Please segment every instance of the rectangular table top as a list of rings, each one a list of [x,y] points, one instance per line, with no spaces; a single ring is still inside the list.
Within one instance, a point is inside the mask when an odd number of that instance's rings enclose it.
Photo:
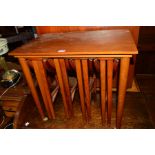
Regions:
[[[35,39],[24,45],[16,49],[9,53],[9,55],[12,55],[18,57],[23,56],[42,56],[40,57],[48,56],[52,56],[81,55],[123,55],[136,54],[139,52],[138,51],[135,44],[131,34],[129,30],[98,30],[94,31],[77,32],[57,33],[52,33],[40,35],[39,38]]]

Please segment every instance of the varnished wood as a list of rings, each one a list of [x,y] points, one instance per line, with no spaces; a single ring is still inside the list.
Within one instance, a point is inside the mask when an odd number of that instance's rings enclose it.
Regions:
[[[36,89],[31,75],[30,71],[25,59],[24,58],[20,58],[19,61],[22,67],[22,69],[28,84],[31,90],[32,95],[35,101],[35,103],[37,107],[41,117],[43,119],[45,116],[40,103]]]
[[[84,94],[83,81],[82,76],[83,78],[82,73],[81,61],[78,59],[76,59],[75,62],[76,68],[76,72],[78,84],[80,98],[81,108],[83,116],[83,118],[85,121],[87,117],[86,113],[85,104]]]
[[[123,114],[123,111],[125,99],[126,89],[127,83],[127,79],[129,67],[129,63],[130,59],[128,58],[121,58],[120,63],[120,67],[119,82],[118,98],[117,112],[116,119],[116,127],[119,128],[121,127],[121,122]]]
[[[112,85],[113,81],[112,83],[113,79],[113,60],[107,60],[107,100],[108,104],[106,105],[108,105],[107,110],[107,123],[110,124],[111,124],[111,120],[112,108]]]
[[[104,60],[100,60],[100,74],[101,88],[101,111],[102,123],[105,124],[106,118],[106,61]]]
[[[69,118],[70,117],[69,112],[67,101],[65,91],[64,83],[63,82],[61,70],[60,66],[59,61],[58,59],[54,59],[55,66],[57,74],[59,84],[62,96],[64,107],[65,113],[67,118]]]
[[[76,32],[63,33],[47,34],[41,36],[37,39],[13,51],[11,54],[19,58],[23,57],[33,61],[36,61],[40,59],[49,58],[47,62],[49,62],[51,58],[54,58],[54,62],[62,96],[66,115],[69,119],[70,113],[70,104],[68,100],[68,96],[70,95],[70,90],[67,77],[68,71],[74,70],[74,65],[70,65],[68,62],[64,64],[64,58],[72,58],[76,60],[81,59],[82,63],[82,73],[80,78],[82,82],[81,83],[81,87],[83,86],[84,102],[85,102],[88,119],[89,121],[91,117],[91,106],[90,83],[92,87],[92,81],[88,79],[93,75],[91,71],[93,71],[93,65],[88,63],[89,59],[99,58],[101,62],[100,61],[101,96],[101,101],[102,121],[104,124],[106,117],[106,82],[109,82],[108,87],[109,96],[112,83],[111,79],[107,80],[108,75],[106,76],[107,72],[106,69],[106,65],[105,61],[112,59],[117,58],[121,59],[121,64],[123,63],[125,65],[121,65],[119,89],[118,105],[117,118],[117,123],[116,127],[120,127],[121,123],[125,95],[127,76],[128,72],[123,70],[129,69],[129,61],[133,54],[137,54],[138,52],[135,44],[132,38],[132,36],[128,30],[108,30],[102,31],[98,31]],[[44,87],[45,95],[47,95],[47,88]],[[108,111],[109,117],[108,115],[110,121],[110,112]],[[126,80],[122,81],[124,76]],[[128,67],[126,63],[128,59]],[[58,59],[63,59],[62,62]],[[40,71],[40,77],[42,74]],[[65,90],[67,86],[67,91]],[[65,69],[68,68],[69,70]]]
[[[139,33],[140,32],[138,31],[142,29],[142,26],[141,29],[140,28],[140,26],[36,26],[37,33],[40,35],[41,34],[49,33],[64,32],[82,31],[86,31],[99,30],[117,30],[122,29],[129,30],[131,33],[133,38],[136,45],[138,44]],[[128,82],[127,87],[130,88],[131,88],[134,76],[134,73],[136,61],[136,55],[133,55],[133,57],[134,63],[131,63],[129,67]],[[116,86],[116,81],[115,84]]]
[[[39,56],[40,55],[36,56],[18,56],[18,58],[29,58],[31,60],[37,60],[42,57],[45,58],[59,58],[57,57],[62,58],[72,58],[70,59],[82,58],[83,59],[87,57],[88,58],[103,58],[103,55],[91,55],[85,54],[87,55],[58,55],[50,56],[52,55],[47,56],[49,55]],[[130,54],[123,54],[121,55],[115,55],[116,58],[127,57],[132,57],[132,55]],[[114,56],[114,54],[110,55],[104,55],[105,58],[113,58]]]
[[[139,30],[139,26],[36,26],[37,33],[40,35],[41,34],[49,33],[64,32],[82,31],[86,31],[99,30],[113,30],[122,29],[126,29],[130,30],[131,33],[133,37],[136,44],[138,43]]]
[[[39,69],[36,61],[32,61],[33,66],[36,76],[39,86],[42,96],[45,107],[47,112],[48,118],[52,119],[50,118],[52,118],[49,107],[47,97],[45,92],[44,83],[43,84],[42,79],[40,75],[40,69]]]
[[[85,96],[85,100],[87,109],[87,112],[88,120],[92,119],[91,118],[91,110],[90,101],[91,103],[90,98],[90,93],[89,82],[88,67],[88,63],[87,59],[83,59],[82,62],[83,77],[84,83]]]
[[[71,97],[69,83],[69,81],[66,69],[66,65],[64,59],[59,59],[59,62],[61,70],[61,74],[63,78],[63,82],[65,89],[66,98],[68,105],[70,115],[73,116],[73,109]]]
[[[130,88],[132,87],[132,84],[135,73],[134,70],[135,72],[135,67],[137,55],[135,53],[130,60],[129,68],[128,77],[127,83],[127,87]]]
[[[52,118],[55,119],[55,114],[53,105],[52,98],[49,86],[48,84],[46,72],[42,61],[38,61],[38,65],[40,66],[38,66],[41,72],[41,74],[40,74],[42,79],[45,90],[45,91],[47,98],[48,103]]]
[[[97,78],[95,74],[93,75],[94,77],[93,89],[94,93],[94,102],[96,105],[97,101],[97,95],[96,97],[97,93]]]
[[[100,55],[105,54],[103,55],[112,54],[136,54],[138,53],[131,34],[128,30],[100,30],[96,31],[78,32],[63,33],[49,34],[45,34],[41,36],[37,39],[26,44],[21,47],[16,49],[10,53],[10,55],[21,56],[52,56],[79,55],[83,55],[87,54],[92,55]]]
[[[52,118],[55,119],[55,117],[53,105],[51,97],[51,93],[50,92],[48,83],[45,71],[43,64],[43,62],[41,61],[32,61],[32,62],[36,76],[41,92],[44,102],[48,115],[48,116],[51,120]]]

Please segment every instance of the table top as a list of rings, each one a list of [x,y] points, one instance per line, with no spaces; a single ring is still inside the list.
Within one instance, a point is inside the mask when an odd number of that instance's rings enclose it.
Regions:
[[[42,34],[39,38],[35,39],[11,52],[9,54],[17,57],[26,56],[39,56],[43,57],[46,56],[50,56],[81,55],[104,55],[111,54],[109,55],[119,54],[123,55],[130,54],[136,54],[139,52],[138,51],[135,44],[131,34],[129,30],[98,30],[94,31],[77,32],[57,33]]]

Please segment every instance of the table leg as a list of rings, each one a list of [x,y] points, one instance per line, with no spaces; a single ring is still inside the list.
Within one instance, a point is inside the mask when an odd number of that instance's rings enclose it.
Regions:
[[[47,79],[46,72],[44,68],[43,63],[40,59],[39,61],[37,60],[33,60],[32,62],[36,76],[36,78],[37,78],[40,89],[42,95],[46,110],[47,110],[48,116],[51,120],[52,118],[55,119],[55,115],[53,105],[51,98],[51,94],[49,88]]]
[[[83,118],[85,121],[87,117],[86,116],[85,102],[84,97],[83,83],[82,74],[81,61],[78,59],[76,59],[75,62],[76,68],[76,72],[78,84],[80,98],[81,108],[83,116]]]
[[[65,62],[64,59],[59,59],[59,62],[60,66],[63,79],[63,83],[65,88],[66,95],[66,99],[68,104],[69,110],[70,115],[73,116],[73,107],[70,93],[69,80],[67,75]]]
[[[90,92],[89,83],[88,68],[88,61],[86,60],[82,60],[82,64],[83,74],[84,86],[85,92],[86,102],[87,110],[88,120],[92,119],[91,118],[91,114],[90,99]]]
[[[93,85],[94,93],[94,102],[96,105],[97,101],[97,78],[95,74],[93,75],[94,77],[94,81]]]
[[[128,57],[124,58],[121,58],[120,63],[120,67],[119,82],[118,98],[117,112],[116,117],[116,128],[120,128],[121,127],[121,123],[123,114],[123,111],[125,99],[126,90],[127,82],[128,74],[129,66],[130,58],[126,58]]]
[[[66,98],[65,89],[63,82],[61,70],[60,66],[59,61],[58,59],[54,59],[55,66],[57,75],[60,88],[60,89],[62,96],[64,107],[65,113],[67,118],[69,118],[69,111],[67,102]]]
[[[30,89],[36,105],[38,109],[40,115],[43,120],[45,116],[41,106],[37,92],[35,86],[31,75],[30,70],[25,59],[23,58],[19,58],[19,61],[22,67],[22,69],[28,84]]]
[[[100,74],[101,88],[101,111],[102,123],[105,124],[106,116],[106,60],[100,60]]]
[[[110,126],[111,123],[111,119],[112,109],[112,90],[113,76],[113,60],[111,59],[112,60],[107,60],[107,95],[108,105],[107,118],[107,122]]]

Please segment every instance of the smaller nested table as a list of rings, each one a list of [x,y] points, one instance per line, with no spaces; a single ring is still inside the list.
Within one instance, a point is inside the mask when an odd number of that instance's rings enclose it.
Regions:
[[[80,97],[82,113],[84,118],[88,118],[88,121],[91,117],[90,90],[89,86],[88,63],[88,59],[98,59],[100,62],[100,72],[101,94],[101,113],[103,124],[107,118],[107,120],[110,124],[111,117],[112,105],[112,94],[113,60],[116,58],[120,60],[119,86],[118,91],[117,115],[116,118],[116,127],[119,128],[121,127],[121,123],[125,98],[126,89],[128,73],[130,58],[134,54],[138,54],[137,49],[132,37],[131,33],[127,30],[98,30],[96,31],[77,32],[61,33],[47,34],[41,35],[38,39],[34,40],[23,46],[11,52],[10,54],[18,58],[32,93],[32,94],[41,116],[42,118],[46,117],[41,107],[38,95],[32,79],[29,67],[27,63],[29,60],[32,63],[39,85],[45,106],[48,113],[48,117],[52,119],[56,118],[54,111],[53,105],[49,88],[47,80],[46,69],[45,71],[44,61],[47,61],[51,64],[55,64],[56,73],[59,83],[64,105],[65,112],[67,117],[69,117],[73,114],[72,109],[72,104],[69,85],[68,78],[65,61],[73,58],[76,68],[77,78]],[[106,115],[106,100],[107,102],[107,116]]]

